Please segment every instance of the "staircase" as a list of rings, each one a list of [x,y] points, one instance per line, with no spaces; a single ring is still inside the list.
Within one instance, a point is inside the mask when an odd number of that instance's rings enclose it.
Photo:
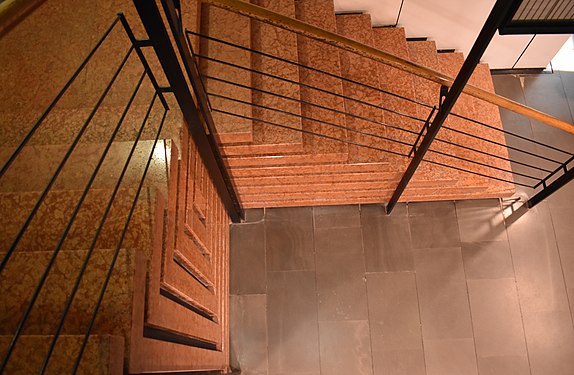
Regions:
[[[217,370],[228,370],[228,216],[174,99],[154,86],[155,75],[161,77],[161,66],[151,58],[153,50],[131,43],[125,18],[119,17],[86,64],[32,133],[32,125],[58,92],[40,81],[29,87],[14,86],[13,97],[7,97],[2,107],[0,166],[5,166],[14,151],[19,150],[0,180],[0,372],[7,374],[47,373],[111,374]],[[47,20],[53,20],[54,43],[59,30],[66,34],[86,18],[76,18],[67,12],[77,8],[67,0],[44,5],[0,40],[5,71],[12,74],[11,80],[27,79],[14,56],[23,53],[20,48],[34,38],[40,39]],[[47,48],[34,57],[39,69],[64,58],[57,51]],[[87,52],[73,65],[61,67],[67,79],[80,64]],[[94,48],[98,39],[91,35],[84,44]],[[124,4],[124,9],[133,15],[134,10]],[[44,104],[37,109],[34,99]],[[145,57],[137,56],[138,48]],[[75,52],[70,59],[78,60]]]
[[[387,202],[411,159],[405,157],[432,109],[385,93],[389,92],[433,106],[438,105],[440,85],[366,58],[220,8],[205,5],[202,10],[201,45],[198,58],[218,128],[218,136],[231,174],[244,207],[273,207]],[[402,201],[465,199],[510,196],[514,191],[507,150],[497,107],[464,94],[453,110],[458,114],[492,126],[487,128],[474,122],[451,116],[438,138],[451,143],[436,142],[428,159],[436,164],[423,163],[403,195]],[[455,52],[438,52],[433,41],[406,39],[403,28],[372,28],[369,14],[335,14],[332,1],[260,1],[252,3],[350,38],[452,76],[456,75],[463,62],[463,55]],[[470,83],[493,92],[489,70],[487,64],[479,64]],[[218,39],[298,63],[290,64],[222,43]],[[479,165],[456,158],[477,160]],[[285,125],[292,129],[276,127],[269,123]],[[290,97],[297,100],[286,100],[274,94]],[[487,139],[473,138],[473,134]],[[217,61],[231,62],[232,66]]]

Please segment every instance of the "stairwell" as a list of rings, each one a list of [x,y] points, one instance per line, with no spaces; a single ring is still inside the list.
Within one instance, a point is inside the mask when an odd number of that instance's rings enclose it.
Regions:
[[[2,374],[50,373],[111,374],[209,370],[228,371],[228,231],[229,219],[174,99],[168,94],[157,93],[150,77],[155,73],[163,86],[161,68],[150,49],[144,50],[152,71],[144,75],[144,65],[132,46],[120,20],[116,25],[29,139],[0,180],[0,357]],[[88,4],[71,0],[48,0],[0,39],[3,88],[1,115],[0,166],[4,166],[50,102],[114,19],[116,12],[123,11],[139,38],[146,38],[131,2]],[[186,21],[196,21],[197,2],[186,8]],[[161,101],[164,97],[171,111],[164,111]],[[113,80],[108,93],[105,86]],[[124,57],[125,66],[118,65]]]
[[[309,69],[275,60],[206,38],[202,39],[199,55],[212,58],[199,58],[207,92],[212,94],[210,98],[224,155],[243,204],[245,208],[388,202],[410,159],[385,152],[380,149],[407,155],[409,147],[401,143],[413,144],[423,124],[420,120],[428,117],[431,109],[372,89],[367,85],[433,105],[438,105],[440,86],[427,80],[357,55],[229,11],[210,6],[203,6],[201,34],[260,51],[307,66]],[[466,199],[508,196],[514,193],[513,184],[466,173],[468,170],[510,180],[508,157],[503,133],[451,115],[446,124],[449,129],[440,130],[439,138],[451,143],[437,142],[432,148],[442,154],[434,154],[428,158],[437,163],[452,165],[457,169],[424,163],[403,195],[402,201]],[[332,1],[256,1],[252,3],[353,39],[452,76],[456,75],[463,62],[463,55],[455,52],[438,53],[433,41],[406,39],[403,28],[372,28],[369,14],[335,14]],[[498,107],[463,94],[453,112],[502,130]],[[470,83],[494,92],[488,66],[480,63]],[[445,155],[446,154],[477,160],[484,165],[478,166]],[[219,63],[212,59],[228,61],[238,66],[266,73],[262,74]],[[278,128],[265,122],[279,123],[295,129]],[[281,94],[301,101],[284,100],[272,94]],[[460,132],[483,136],[487,141],[472,138]],[[464,145],[478,151],[469,151],[452,144]],[[278,80],[270,75],[286,78],[294,83]],[[233,114],[218,113],[217,108]],[[331,76],[313,70],[327,71]],[[310,133],[317,133],[330,138],[320,137]],[[264,107],[272,107],[281,111],[273,111]],[[400,141],[389,142],[385,137]],[[352,144],[367,145],[370,149]],[[239,84],[234,86],[221,80]]]

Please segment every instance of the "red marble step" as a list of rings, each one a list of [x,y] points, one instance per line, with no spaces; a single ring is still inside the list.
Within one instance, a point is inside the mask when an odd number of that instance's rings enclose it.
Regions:
[[[342,74],[338,56],[341,50],[302,36],[297,36],[299,63],[338,75]],[[335,33],[337,28],[334,10],[333,0],[314,0],[312,1],[295,1],[295,8],[296,18],[302,21]],[[346,153],[348,148],[346,144],[318,137],[308,134],[303,134],[303,140],[308,154]],[[343,94],[341,80],[306,69],[301,69],[299,78],[301,82],[338,94]],[[301,87],[300,92],[301,99],[310,102],[342,111],[345,109],[343,100],[332,95]],[[346,130],[306,120],[302,120],[303,129],[341,139],[348,139]],[[343,117],[330,111],[328,112],[313,106],[302,104],[301,109],[304,115],[314,118],[319,118],[343,126],[347,125]]]
[[[110,334],[125,338],[128,352],[133,330],[142,327],[133,327],[132,313],[135,305],[144,306],[143,294],[139,293],[145,286],[146,259],[141,251],[121,249],[118,257],[92,332],[96,334]],[[48,252],[16,252],[9,260],[0,281],[0,335],[9,335],[14,333],[21,317],[52,255]],[[27,335],[49,335],[54,333],[67,300],[87,254],[87,250],[67,250],[60,253],[28,318],[23,333]],[[69,311],[62,333],[66,335],[83,334],[86,330],[94,309],[107,272],[110,266],[115,250],[98,250],[93,252],[79,288]],[[0,257],[6,255],[1,252]]]
[[[215,135],[219,144],[222,145],[250,144],[253,140],[253,136],[251,132],[238,132],[234,133],[228,132],[230,133],[221,133]]]
[[[124,345],[122,337],[107,335],[94,335],[89,338],[77,372],[81,374],[106,375],[119,375],[124,373]],[[5,374],[30,374],[39,372],[53,336],[43,335],[24,335],[20,339],[5,370]],[[60,337],[45,373],[52,375],[71,373],[85,335],[65,335]],[[3,357],[13,336],[0,336],[0,355]]]
[[[17,251],[54,251],[74,209],[82,193],[81,191],[55,191],[49,193],[19,243]],[[84,248],[90,245],[112,192],[112,189],[94,189],[87,196],[61,248],[71,250]],[[0,251],[7,251],[41,194],[37,192],[11,192],[9,193],[0,193]],[[155,189],[144,188],[141,192],[122,245],[123,248],[136,248],[142,250],[148,257],[151,251]],[[135,194],[135,189],[120,189],[118,193],[94,248],[111,249],[116,247],[126,222]]]
[[[260,144],[238,145],[229,145],[223,146],[221,150],[224,157],[239,156],[278,155],[293,154],[299,154],[303,152],[303,147],[302,143],[276,143],[274,144]]]
[[[201,11],[201,24],[200,33],[247,47],[251,47],[251,19],[226,10],[204,4]],[[251,68],[251,53],[204,38],[202,38],[200,45],[200,54],[224,61],[229,61],[244,67]],[[250,87],[252,83],[251,72],[200,59],[200,70],[203,74],[228,80]],[[233,133],[252,133],[253,125],[251,120],[227,116],[219,113],[212,113],[213,118],[218,134]],[[250,103],[252,99],[252,91],[213,80],[205,80],[205,87],[207,91],[235,98]],[[252,107],[215,97],[211,97],[210,102],[214,108],[224,109],[248,117],[252,117]]]
[[[329,154],[315,154],[285,155],[252,157],[248,156],[242,157],[229,157],[224,159],[227,165],[232,171],[236,168],[241,167],[280,166],[300,165],[311,164],[338,163],[343,163],[347,161],[348,153],[331,153]]]
[[[251,45],[254,50],[262,51],[287,60],[298,61],[298,47],[296,34],[256,20],[251,20]],[[253,142],[258,145],[263,144],[267,145],[292,143],[302,145],[302,133],[276,127],[270,125],[254,121],[253,126]],[[297,66],[272,59],[253,53],[251,63],[254,70],[261,71],[295,81],[299,80],[300,72]],[[300,90],[298,86],[259,74],[252,73],[252,87],[297,99],[300,98]],[[282,99],[253,90],[252,99],[255,105],[275,108],[295,114],[301,114],[301,106],[298,102]],[[264,109],[260,107],[253,107],[253,114],[256,119],[278,123],[298,129],[302,127],[301,118],[290,116],[286,116],[278,112]],[[295,0],[254,0],[253,3],[289,17],[296,17]]]
[[[285,176],[325,175],[331,175],[357,173],[395,172],[398,170],[395,165],[384,163],[360,163],[356,164],[331,164],[309,165],[285,166],[263,167],[239,168],[232,169],[232,177],[237,178],[262,177]]]
[[[371,105],[380,107],[385,106],[380,92],[346,81],[342,82],[344,95],[362,101],[345,100],[345,110],[349,113],[380,122],[385,122],[384,111]],[[379,63],[367,58],[349,52],[341,51],[339,55],[341,63],[341,72],[343,77],[365,84],[376,87],[380,86],[378,74],[372,74],[377,71]],[[374,45],[370,14],[340,14],[336,16],[338,34],[348,37],[370,46]],[[371,162],[384,161],[388,160],[388,154],[354,145],[349,145],[349,162]],[[386,128],[376,124],[350,116],[346,116],[346,123],[349,128],[363,132],[386,137],[387,133]],[[348,133],[349,140],[355,142],[388,150],[388,141],[352,132]]]
[[[242,202],[245,208],[270,207],[289,207],[302,206],[335,205],[346,204],[343,202],[354,202],[354,204],[380,203],[387,202],[395,189],[391,189],[383,190],[375,189],[373,190],[358,190],[334,192],[319,192],[301,193],[297,194],[291,193],[283,194],[253,195],[245,196]],[[478,198],[485,195],[485,186],[470,186],[448,189],[444,189],[439,187],[423,188],[416,189],[416,193],[406,192],[403,196],[400,201],[406,202],[411,201],[429,201],[428,196],[433,200],[443,200],[466,199]]]

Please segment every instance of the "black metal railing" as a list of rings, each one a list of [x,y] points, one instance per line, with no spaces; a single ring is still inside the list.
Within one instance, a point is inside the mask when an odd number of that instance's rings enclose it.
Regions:
[[[303,70],[334,78],[367,90],[389,96],[422,109],[413,113],[423,113],[428,110],[428,117],[424,118],[399,110],[321,88],[306,82],[300,82],[269,71],[255,69],[235,61],[209,56],[204,50],[200,53],[192,51],[196,60],[216,64],[236,72],[247,72],[255,76],[264,77],[276,82],[301,87],[336,98],[356,103],[420,123],[420,131],[416,131],[390,123],[296,97],[246,84],[233,79],[208,72],[202,72],[201,78],[204,82],[204,87],[211,87],[206,82],[213,81],[261,95],[310,106],[335,114],[347,116],[376,125],[383,129],[391,129],[404,135],[397,137],[384,136],[384,132],[367,132],[331,122],[324,119],[291,112],[274,106],[264,105],[236,97],[231,94],[211,89],[206,90],[208,97],[217,98],[219,103],[233,103],[294,118],[302,119],[359,134],[368,138],[380,139],[405,148],[404,152],[378,147],[280,123],[267,120],[228,109],[226,105],[212,106],[211,111],[235,118],[312,135],[318,137],[403,157],[408,160],[417,157],[420,140],[437,113],[434,109],[436,105],[411,98],[362,82],[263,51],[209,35],[187,30],[188,45],[192,45],[189,38],[195,37],[228,47],[230,52],[234,50],[242,51]],[[557,174],[568,171],[566,166],[574,153],[555,146],[547,144],[455,112],[450,112],[449,116],[460,122],[471,125],[480,130],[472,132],[453,124],[441,126],[447,131],[459,135],[457,141],[449,140],[443,131],[434,139],[437,143],[450,147],[446,152],[438,147],[431,147],[422,161],[471,174],[528,188],[536,189]],[[532,146],[549,151],[554,155],[550,158],[546,153],[529,151],[529,147],[514,147],[501,139],[505,137],[509,140],[515,139]],[[490,145],[502,150],[510,150],[528,157],[528,162],[510,158],[506,152],[497,153],[489,150],[485,145]],[[498,133],[500,136],[490,138],[484,135],[485,132]],[[456,160],[474,168],[461,167],[452,162]],[[523,171],[511,168],[511,164],[517,166],[524,167]],[[496,164],[495,160],[506,162],[507,167]],[[436,160],[433,155],[441,156],[442,160]],[[484,161],[476,160],[479,154]],[[400,192],[407,188],[405,183]]]

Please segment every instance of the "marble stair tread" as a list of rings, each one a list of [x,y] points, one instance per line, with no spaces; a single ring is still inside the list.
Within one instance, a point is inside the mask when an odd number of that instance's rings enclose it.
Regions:
[[[287,166],[296,165],[315,164],[338,163],[346,163],[349,154],[345,153],[310,154],[283,155],[265,156],[256,156],[228,157],[224,159],[228,167],[231,168],[231,173],[233,173],[234,168],[270,166]]]
[[[227,133],[219,133],[215,135],[217,139],[218,144],[222,146],[231,145],[248,145],[253,142],[253,137],[252,132],[229,132]]]
[[[35,145],[25,146],[0,181],[0,192],[19,192],[42,191],[50,180],[64,156],[68,150],[69,145]],[[63,190],[80,190],[86,186],[107,145],[103,143],[89,143],[80,145],[74,150],[61,172],[52,189],[56,191]],[[117,183],[121,172],[133,147],[133,142],[113,142],[104,160],[92,185],[93,189],[113,189]],[[146,176],[145,186],[153,186],[165,190],[169,173],[172,140],[159,140],[152,154],[152,160]],[[138,185],[155,141],[148,140],[138,142],[125,175],[122,180],[122,186],[129,187]],[[13,152],[12,148],[0,147],[0,165],[3,165]],[[29,173],[33,169],[33,174]]]
[[[251,20],[251,45],[253,49],[271,54],[278,57],[292,61],[298,61],[298,46],[296,34],[256,20]],[[302,133],[275,127],[271,125],[254,121],[253,126],[253,140],[255,145],[292,144],[298,144],[302,146]],[[300,74],[299,67],[254,53],[253,52],[251,62],[253,69],[298,82]],[[252,88],[263,90],[294,98],[300,98],[300,86],[292,84],[259,74],[252,73]],[[294,101],[289,101],[258,91],[253,91],[252,99],[253,105],[275,108],[295,114],[301,115],[301,104]],[[276,122],[300,130],[302,126],[301,118],[293,116],[285,116],[280,113],[254,106],[253,111],[254,118],[265,121]],[[295,6],[295,0],[256,0],[252,3],[289,17],[296,17]]]
[[[76,108],[62,108],[56,107],[46,118],[29,141],[28,145],[53,145],[70,144],[77,135],[92,109],[80,107]],[[102,106],[93,118],[80,140],[80,147],[88,143],[107,143],[119,120],[124,106]],[[24,113],[16,112],[3,114],[4,118],[0,125],[0,147],[17,147],[32,127],[37,118],[31,119]],[[115,139],[118,142],[135,140],[149,105],[133,105],[125,118]],[[183,123],[178,111],[169,111],[161,134],[159,139],[170,139],[176,137],[178,130]],[[142,133],[140,140],[154,140],[163,112],[159,110],[160,105],[156,105],[151,113]]]
[[[18,244],[17,251],[53,251],[57,244],[81,196],[82,191],[55,191],[49,193]],[[87,196],[63,244],[62,249],[80,249],[90,245],[95,234],[112,193],[111,189],[93,189]],[[7,251],[40,196],[40,192],[0,193],[0,251]],[[121,247],[126,248],[138,248],[145,252],[146,256],[151,252],[154,222],[154,213],[156,194],[161,194],[152,188],[144,188],[141,192]],[[104,249],[116,247],[126,223],[129,211],[135,197],[136,189],[119,189],[95,247]]]
[[[251,19],[226,10],[204,4],[201,9],[201,20],[200,33],[246,47],[251,47]],[[251,68],[252,53],[214,41],[202,38],[200,44],[200,54],[225,61],[230,61],[236,64],[247,68]],[[248,87],[252,87],[252,74],[248,71],[200,59],[199,66],[202,74],[228,80]],[[212,113],[218,134],[233,133],[253,133],[253,122],[250,120],[227,116],[220,113]],[[249,103],[253,102],[251,90],[227,84],[214,80],[204,80],[206,91],[234,98]],[[248,117],[252,117],[253,113],[251,106],[246,105],[215,97],[210,97],[212,107],[222,109]]]
[[[248,156],[273,155],[278,154],[282,155],[287,154],[302,154],[304,148],[302,143],[277,143],[273,144],[261,144],[239,145],[224,145],[221,149],[223,156]]]
[[[124,345],[122,337],[109,335],[92,335],[88,340],[78,371],[80,374],[103,375],[120,375],[124,373]],[[48,335],[23,335],[19,340],[6,369],[6,373],[20,375],[35,373],[39,372],[52,338]],[[59,338],[58,343],[53,353],[47,369],[45,373],[56,375],[72,372],[73,365],[78,355],[80,347],[84,339],[84,335],[64,335]],[[3,357],[13,336],[0,336],[0,355]]]
[[[297,36],[298,60],[301,64],[340,76],[341,70],[339,57],[340,50],[335,47],[301,36]],[[329,31],[336,32],[337,27],[333,0],[316,0],[312,1],[295,1],[295,13],[297,19]],[[347,153],[348,148],[347,144],[319,137],[309,134],[303,134],[303,140],[308,154]],[[309,69],[301,69],[299,80],[315,87],[331,92],[339,94],[343,93],[341,80]],[[322,92],[304,87],[300,87],[300,96],[302,100],[341,111],[345,110],[344,102],[341,98]],[[307,104],[302,104],[301,109],[303,114],[309,117],[319,119],[342,126],[346,126],[345,118],[331,111],[327,111]],[[303,129],[316,133],[322,134],[339,139],[348,139],[347,130],[303,119],[302,123]]]
[[[145,261],[143,253],[135,249],[120,249],[118,257],[92,332],[96,334],[109,334],[125,337],[128,343],[131,335],[133,306],[137,304],[143,305],[143,295],[139,292],[145,288]],[[13,334],[36,287],[49,262],[52,253],[47,252],[15,252],[8,262],[0,280],[0,336]],[[49,335],[54,333],[81,267],[86,258],[88,250],[60,251],[24,327],[23,334]],[[113,257],[116,250],[97,249],[91,254],[89,262],[66,319],[62,334],[78,335],[85,332]],[[5,253],[0,253],[0,257],[4,257]]]
[[[348,97],[360,99],[361,102],[345,100],[345,109],[348,113],[370,119],[380,123],[385,123],[385,111],[372,106],[384,107],[383,99],[380,92],[346,81],[342,81],[343,94]],[[379,63],[370,59],[345,51],[339,53],[342,77],[371,86],[379,87],[379,77],[377,73]],[[337,24],[337,33],[344,36],[370,46],[374,46],[374,41],[370,14],[337,14],[336,18]],[[349,144],[349,162],[369,162],[384,161],[388,159],[388,154],[375,150]],[[357,131],[373,134],[383,137],[387,136],[386,127],[350,116],[346,116],[346,126]],[[354,132],[348,132],[348,140],[383,149],[389,149],[388,140],[369,136]]]
[[[272,207],[289,207],[306,206],[329,205],[341,205],[351,201],[355,204],[364,204],[388,202],[395,188],[383,190],[378,189],[370,190],[358,190],[331,192],[311,192],[276,194],[265,194],[245,196],[242,203],[245,208]],[[403,202],[426,201],[430,200],[446,200],[475,199],[483,196],[494,197],[500,195],[485,194],[486,186],[470,186],[447,189],[440,187],[417,188],[415,192],[405,193],[399,201]]]

